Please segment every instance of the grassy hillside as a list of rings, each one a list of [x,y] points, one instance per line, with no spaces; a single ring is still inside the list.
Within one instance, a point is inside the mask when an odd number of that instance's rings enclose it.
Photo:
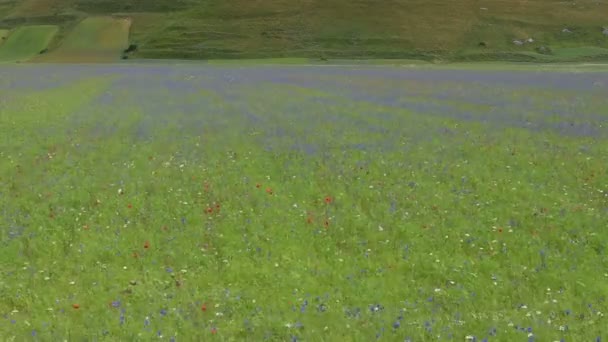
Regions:
[[[352,1],[344,0],[237,0],[229,2],[217,0],[163,0],[155,1],[133,0],[34,0],[8,1],[0,2],[0,28],[18,26],[20,21],[44,18],[48,21],[61,20],[61,37],[65,36],[82,17],[118,15],[131,17],[130,41],[140,48],[132,57],[198,59],[239,58],[411,58],[429,60],[491,60],[495,59],[541,61],[584,60],[605,58],[608,45],[608,36],[602,33],[604,27],[608,27],[608,2],[595,0],[569,1],[541,0],[534,1],[508,0],[485,1],[477,0],[450,1],[446,0],[388,0],[379,5],[377,1],[365,0]]]
[[[0,46],[6,40],[9,34],[10,30],[4,29],[0,29]]]
[[[35,61],[46,62],[86,62],[115,61],[120,58],[122,50],[126,49],[128,45],[128,40],[129,28],[131,24],[130,20],[107,17],[90,17],[79,23],[62,41],[60,45],[50,53],[36,58]]]
[[[57,26],[47,25],[38,25],[36,26],[24,26],[17,29],[8,36],[4,43],[0,47],[0,62],[24,61],[29,59],[38,54],[47,47],[49,43],[58,30]]]

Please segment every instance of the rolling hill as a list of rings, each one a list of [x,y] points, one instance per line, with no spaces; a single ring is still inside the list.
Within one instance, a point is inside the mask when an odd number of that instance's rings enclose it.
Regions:
[[[369,0],[237,0],[229,2],[217,0],[162,0],[156,1],[134,0],[22,0],[0,2],[0,29],[12,29],[27,24],[49,24],[58,26],[61,30],[50,46],[48,58],[76,60],[85,55],[90,59],[93,48],[86,53],[61,46],[78,39],[79,22],[88,17],[130,18],[129,43],[137,45],[125,58],[213,59],[268,58],[363,59],[384,58],[460,61],[491,60],[538,61],[544,62],[567,61],[608,60],[608,35],[603,28],[608,27],[608,2],[604,0],[560,1],[550,0],[525,1],[521,0],[387,0],[380,3]],[[123,41],[124,29],[118,29],[116,42]],[[96,53],[107,57],[108,50],[102,49]]]

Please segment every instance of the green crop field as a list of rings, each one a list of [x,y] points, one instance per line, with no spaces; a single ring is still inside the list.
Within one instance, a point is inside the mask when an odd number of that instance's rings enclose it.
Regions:
[[[335,341],[600,342],[608,338],[608,123],[608,2],[604,0],[557,1],[553,0],[303,0],[0,0],[0,341]]]
[[[37,25],[35,26],[26,26],[20,27],[10,34],[3,44],[0,47],[0,62],[4,62],[25,61],[35,56],[47,47],[51,40],[58,31],[57,26],[47,25]]]
[[[8,36],[10,32],[10,30],[6,29],[0,29],[0,44],[4,43],[4,42]]]
[[[129,45],[128,41],[130,20],[108,17],[91,17],[84,20],[75,27],[63,40],[60,46],[47,55],[41,56],[34,61],[43,62],[92,62],[115,61],[119,60],[122,52]]]
[[[605,99],[608,73],[593,67],[577,68],[575,72],[515,69],[508,72],[420,65],[409,67],[329,67],[267,66],[252,65],[17,65],[0,67],[0,311],[0,339],[8,341],[144,340],[183,341],[599,341],[607,336],[608,250],[608,116]]]

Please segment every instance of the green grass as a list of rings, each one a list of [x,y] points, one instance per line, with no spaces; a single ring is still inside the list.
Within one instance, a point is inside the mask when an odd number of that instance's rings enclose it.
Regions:
[[[119,60],[122,52],[128,45],[128,38],[130,22],[128,19],[124,19],[109,17],[89,17],[80,22],[63,40],[59,46],[48,54],[40,57],[35,61],[44,62],[100,62],[115,61]]]
[[[608,48],[601,48],[589,46],[587,47],[567,48],[555,49],[554,54],[558,57],[572,58],[581,57],[585,57],[601,55],[606,56],[608,55]]]
[[[239,66],[262,65],[333,65],[356,66],[379,66],[394,65],[406,68],[420,68],[444,70],[496,70],[500,71],[509,70],[522,70],[533,71],[540,70],[574,72],[604,72],[608,71],[608,63],[582,63],[578,62],[566,63],[567,62],[541,64],[537,63],[507,62],[497,61],[438,63],[429,63],[425,61],[417,60],[401,60],[397,59],[385,60],[354,60],[334,59],[326,61],[322,61],[315,59],[303,59],[291,58],[287,59],[269,58],[267,59],[248,59],[236,60],[232,59],[224,60],[178,60],[136,59],[125,61],[129,64],[144,65],[230,65]]]
[[[34,26],[26,26],[20,27],[13,31],[2,45],[0,45],[0,62],[26,61],[37,55],[48,46],[54,35],[58,32],[58,27],[51,25],[38,25]]]
[[[1,2],[0,3],[0,19],[4,18],[7,15],[13,10],[15,1],[3,1]]]
[[[0,44],[3,44],[5,40],[8,36],[10,32],[10,30],[6,29],[0,29]]]
[[[62,27],[58,47],[65,36],[69,35],[75,23],[83,17],[120,15],[132,18],[129,41],[138,45],[140,50],[129,58],[178,59],[258,59],[262,58],[347,59],[411,59],[429,61],[437,60],[458,62],[463,60],[478,61],[496,60],[550,62],[606,60],[605,54],[591,52],[556,55],[552,57],[530,55],[539,45],[547,46],[554,50],[569,49],[608,48],[608,38],[602,35],[602,26],[608,26],[604,13],[608,13],[608,3],[596,1],[573,2],[546,0],[530,2],[494,1],[490,4],[482,4],[477,0],[452,1],[394,0],[380,5],[373,1],[317,0],[298,2],[283,0],[267,0],[260,2],[237,0],[229,3],[215,0],[207,1],[156,1],[149,3],[133,0],[122,1],[114,0],[95,1],[89,0],[29,0],[20,2],[8,2],[3,6],[9,20],[0,21],[0,26],[14,27],[17,20],[51,20],[54,16]],[[525,39],[531,36],[535,41],[520,47],[513,45],[513,39]],[[123,32],[117,32],[117,39],[122,40]],[[75,51],[73,59],[82,58]],[[71,16],[70,26],[64,21]],[[480,47],[479,42],[486,42],[486,47]],[[561,32],[566,27],[571,33]]]
[[[45,91],[9,90],[10,101],[0,101],[0,134],[5,142],[0,153],[0,174],[2,219],[0,259],[0,314],[0,337],[26,341],[34,330],[40,340],[145,340],[177,336],[177,340],[288,340],[293,335],[308,341],[371,341],[384,327],[383,341],[435,341],[437,333],[461,342],[469,335],[501,341],[526,341],[528,332],[514,329],[532,327],[538,341],[590,341],[607,334],[606,235],[608,199],[608,137],[572,137],[457,120],[450,115],[432,116],[345,97],[340,87],[328,90],[262,83],[249,86],[233,85],[225,94],[201,87],[195,92],[145,92],[146,104],[140,101],[135,88],[117,92],[110,86],[115,77],[95,77]],[[596,94],[505,88],[483,89],[472,85],[461,91],[485,97],[498,96],[514,103],[526,98],[541,106],[574,100],[583,109],[607,116]],[[431,87],[403,79],[400,83],[331,76],[336,83],[378,94],[401,89],[423,101],[439,101],[431,95],[453,88],[452,84]],[[312,155],[290,148],[296,143],[317,146],[322,150]],[[143,106],[150,103],[171,111],[146,112]],[[477,115],[489,115],[482,109],[462,103]],[[259,117],[258,124],[245,118],[244,110]],[[540,114],[532,109],[522,114],[534,120]],[[183,109],[190,104],[198,105],[195,115]],[[113,102],[94,102],[111,93]],[[391,327],[402,316],[398,330]]]
[[[217,65],[424,65],[428,64],[427,62],[418,60],[392,59],[386,60],[381,59],[363,60],[335,59],[324,61],[318,59],[296,58],[267,58],[263,59],[234,59],[212,60],[205,61],[206,64]]]

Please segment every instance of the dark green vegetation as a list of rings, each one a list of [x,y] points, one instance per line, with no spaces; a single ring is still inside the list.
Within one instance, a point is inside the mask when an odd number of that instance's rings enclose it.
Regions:
[[[536,1],[486,1],[472,0],[456,1],[398,0],[378,2],[369,0],[352,1],[342,0],[267,0],[263,1],[177,0],[146,1],[142,0],[29,0],[15,1],[5,0],[0,3],[0,28],[13,28],[26,24],[53,24],[61,27],[60,33],[48,49],[52,52],[82,19],[89,16],[129,16],[132,20],[130,42],[138,45],[139,49],[128,57],[175,59],[271,58],[296,57],[323,59],[353,58],[357,59],[384,58],[420,59],[430,61],[461,61],[504,60],[538,62],[608,60],[608,36],[602,33],[604,27],[608,27],[608,2],[595,0],[571,1],[540,0]]]

